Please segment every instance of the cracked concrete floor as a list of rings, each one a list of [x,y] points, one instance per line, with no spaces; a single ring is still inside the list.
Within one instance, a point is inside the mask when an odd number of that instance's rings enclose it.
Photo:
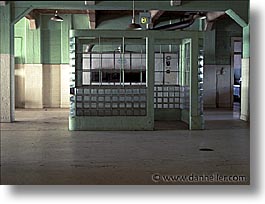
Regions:
[[[249,149],[249,124],[237,119],[237,114],[227,110],[210,110],[206,112],[206,129],[202,131],[188,131],[186,124],[171,122],[156,122],[156,131],[68,131],[68,109],[43,109],[41,110],[16,110],[16,123],[1,123],[1,184],[8,184],[82,184],[197,184],[201,183],[210,184],[249,184]],[[233,181],[221,180],[212,180],[208,182],[199,182],[193,179],[201,175],[210,176],[236,176]],[[189,176],[192,181],[169,180],[165,179],[164,175]],[[243,175],[247,179],[243,181],[238,181],[238,177]],[[214,151],[200,151],[201,148],[211,149]]]

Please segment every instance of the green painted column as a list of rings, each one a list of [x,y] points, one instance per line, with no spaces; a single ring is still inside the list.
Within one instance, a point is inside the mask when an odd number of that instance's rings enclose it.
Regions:
[[[155,128],[154,127],[154,68],[155,64],[154,43],[154,39],[151,37],[147,37],[146,40],[146,52],[147,59],[146,63],[147,71],[147,109],[148,123],[149,127]]]
[[[61,64],[69,64],[69,31],[71,28],[71,15],[64,15],[63,18],[64,18],[64,22],[61,23]]]
[[[208,65],[213,65],[217,62],[215,62],[216,54],[216,31],[215,29],[211,31],[208,31],[204,32],[204,45],[205,61],[204,63]]]
[[[76,78],[75,86],[77,87],[81,87],[83,83],[82,76],[82,72],[81,70],[83,66],[83,62],[82,57],[83,49],[82,45],[79,41],[79,39],[76,39],[76,51],[75,55],[76,59],[75,58],[76,69],[75,73],[76,75],[75,80]]]
[[[203,117],[200,113],[199,108],[199,100],[198,81],[198,65],[199,45],[198,37],[193,35],[191,42],[191,55],[190,84],[190,101],[189,120],[189,129],[192,130],[196,130],[203,129]]]
[[[0,122],[10,122],[14,121],[14,53],[14,45],[13,41],[14,37],[14,27],[11,23],[11,6],[9,2],[4,6],[0,6],[0,63],[0,79],[1,83],[0,94],[1,118]]]
[[[249,23],[247,26],[243,27],[243,52],[242,65],[241,72],[242,70],[241,77],[242,75],[241,90],[241,112],[240,119],[247,121],[249,120],[250,101],[249,100],[249,81],[250,65],[250,61],[249,63],[250,57],[250,43],[249,45],[250,38],[249,33],[250,35],[250,30]]]
[[[243,27],[243,58],[249,58],[250,56],[250,28],[249,23],[247,26]]]

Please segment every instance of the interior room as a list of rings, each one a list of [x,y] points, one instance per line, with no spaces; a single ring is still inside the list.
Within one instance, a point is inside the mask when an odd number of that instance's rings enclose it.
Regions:
[[[249,30],[249,0],[222,1],[218,0],[206,1],[195,0],[139,1],[0,1],[0,30],[1,124],[1,183],[10,185],[29,184],[152,184],[250,184],[250,146],[249,75],[250,71]]]

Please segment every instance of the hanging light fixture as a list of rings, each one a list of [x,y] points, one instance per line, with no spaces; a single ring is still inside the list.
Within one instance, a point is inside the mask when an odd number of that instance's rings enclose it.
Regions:
[[[58,11],[56,9],[55,14],[53,17],[52,16],[50,20],[58,22],[62,22],[63,20],[63,18],[58,15]]]
[[[135,9],[134,0],[133,1],[133,12],[131,24],[129,24],[128,29],[131,30],[141,30],[142,29],[141,25],[135,23]]]

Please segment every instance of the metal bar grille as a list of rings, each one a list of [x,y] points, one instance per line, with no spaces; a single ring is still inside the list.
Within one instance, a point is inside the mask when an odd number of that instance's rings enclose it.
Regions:
[[[154,90],[154,108],[161,109],[188,109],[189,107],[189,87],[176,85],[155,85]]]
[[[77,88],[76,95],[77,99],[76,103],[77,115],[80,116],[146,116],[146,111],[147,93],[146,86],[99,86],[91,86],[87,87]]]

